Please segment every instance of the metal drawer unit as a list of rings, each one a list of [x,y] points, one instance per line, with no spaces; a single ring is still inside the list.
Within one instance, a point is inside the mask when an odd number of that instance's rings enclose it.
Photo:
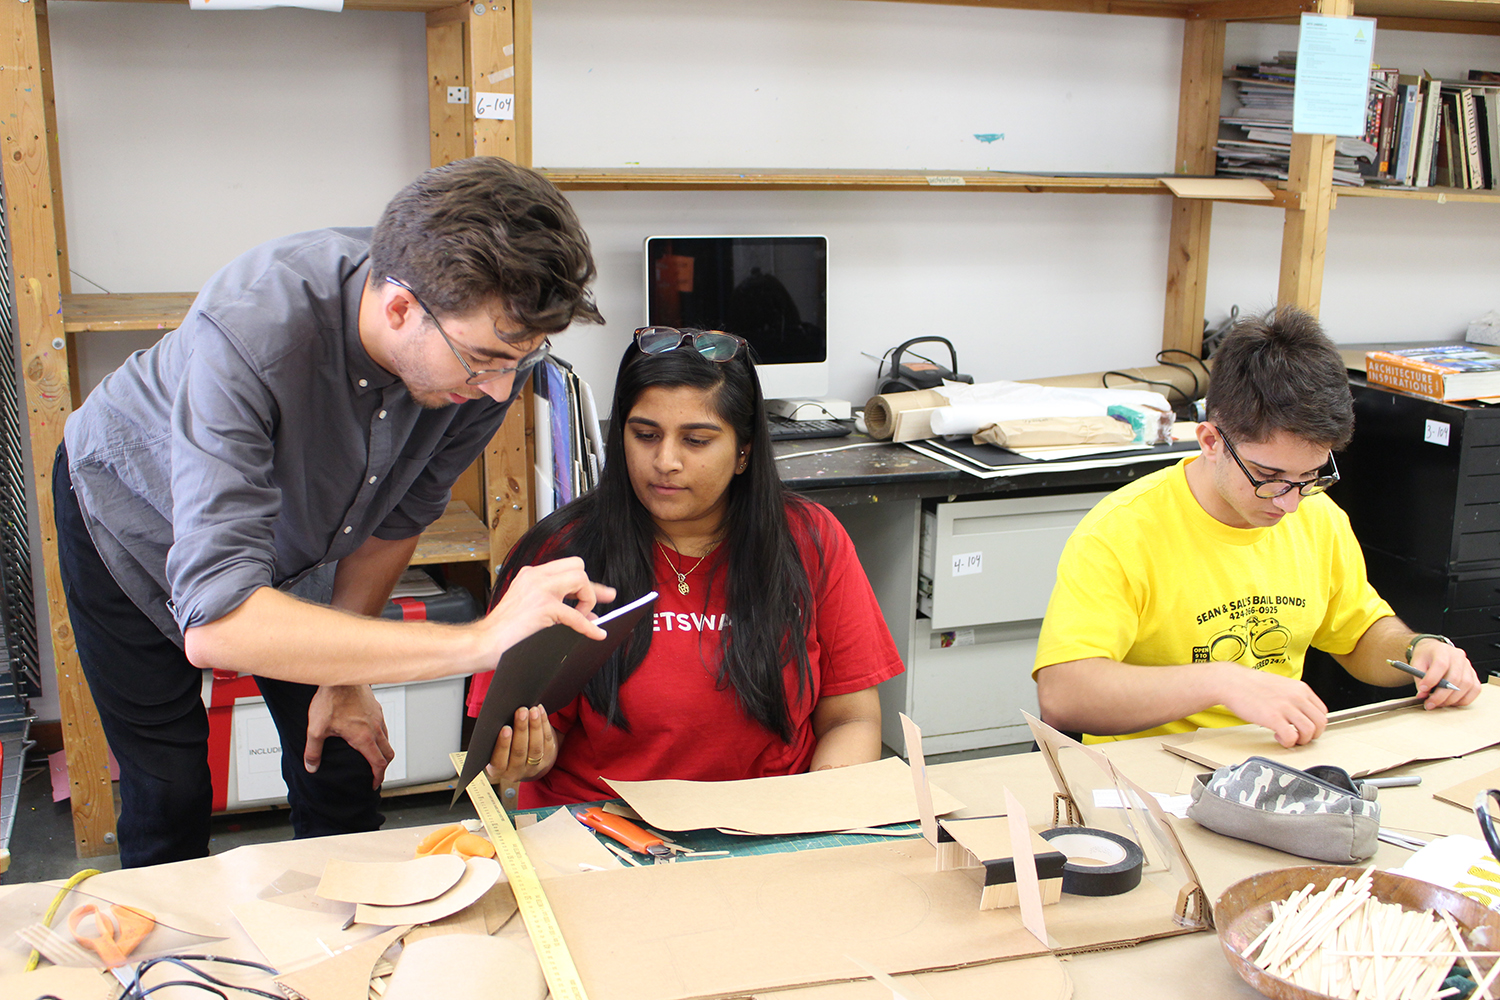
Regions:
[[[1366,557],[1370,580],[1414,630],[1447,634],[1466,650],[1479,672],[1500,672],[1500,409],[1471,404],[1438,402],[1370,386],[1357,378],[1353,384],[1357,428],[1350,449],[1338,459],[1344,479],[1330,493],[1347,512]]]

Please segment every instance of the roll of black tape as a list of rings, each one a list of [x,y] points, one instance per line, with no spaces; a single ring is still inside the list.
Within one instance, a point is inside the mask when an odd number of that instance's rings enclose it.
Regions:
[[[1068,858],[1063,870],[1062,892],[1070,894],[1088,896],[1108,896],[1122,894],[1140,885],[1145,858],[1139,846],[1128,839],[1107,831],[1083,827],[1060,827],[1041,832],[1040,836]]]

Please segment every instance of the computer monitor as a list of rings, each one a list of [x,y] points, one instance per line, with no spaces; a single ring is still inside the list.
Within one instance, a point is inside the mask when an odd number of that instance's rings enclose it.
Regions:
[[[765,398],[820,397],[828,392],[827,305],[827,240],[824,236],[651,236],[645,240],[647,325],[724,330],[744,337],[753,347]]]

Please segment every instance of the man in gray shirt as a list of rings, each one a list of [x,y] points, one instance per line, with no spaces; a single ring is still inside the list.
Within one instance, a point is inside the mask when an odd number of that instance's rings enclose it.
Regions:
[[[80,658],[121,771],[120,848],[127,867],[206,855],[211,792],[200,668],[253,673],[278,727],[294,829],[299,837],[373,829],[379,826],[378,786],[393,755],[370,683],[428,679],[489,669],[513,642],[557,621],[599,638],[590,609],[614,593],[590,582],[579,559],[547,563],[480,621],[462,627],[375,619],[415,549],[419,533],[444,511],[453,481],[481,453],[553,334],[576,322],[601,321],[585,288],[596,273],[585,235],[565,198],[539,175],[496,158],[480,156],[428,171],[394,198],[374,230],[326,230],[287,237],[253,249],[209,279],[181,327],[104,379],[67,424],[53,479],[62,573]]]

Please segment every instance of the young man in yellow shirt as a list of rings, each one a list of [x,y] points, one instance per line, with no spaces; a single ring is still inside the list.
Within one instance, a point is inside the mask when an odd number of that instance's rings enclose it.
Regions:
[[[1308,743],[1324,731],[1328,708],[1301,679],[1304,654],[1311,645],[1330,653],[1354,678],[1392,688],[1412,681],[1385,661],[1404,659],[1426,675],[1416,683],[1429,709],[1468,704],[1480,694],[1480,682],[1466,655],[1444,637],[1412,633],[1368,583],[1362,554],[1343,511],[1323,492],[1339,478],[1334,456],[1353,436],[1352,405],[1342,358],[1312,316],[1284,309],[1273,316],[1239,322],[1214,356],[1205,420],[1197,429],[1202,454],[1142,478],[1102,500],[1082,521],[1066,545],[1040,637],[1035,669],[1042,715],[1051,725],[1100,741],[1252,723],[1266,727],[1284,747]],[[1437,688],[1446,679],[1457,689]]]

